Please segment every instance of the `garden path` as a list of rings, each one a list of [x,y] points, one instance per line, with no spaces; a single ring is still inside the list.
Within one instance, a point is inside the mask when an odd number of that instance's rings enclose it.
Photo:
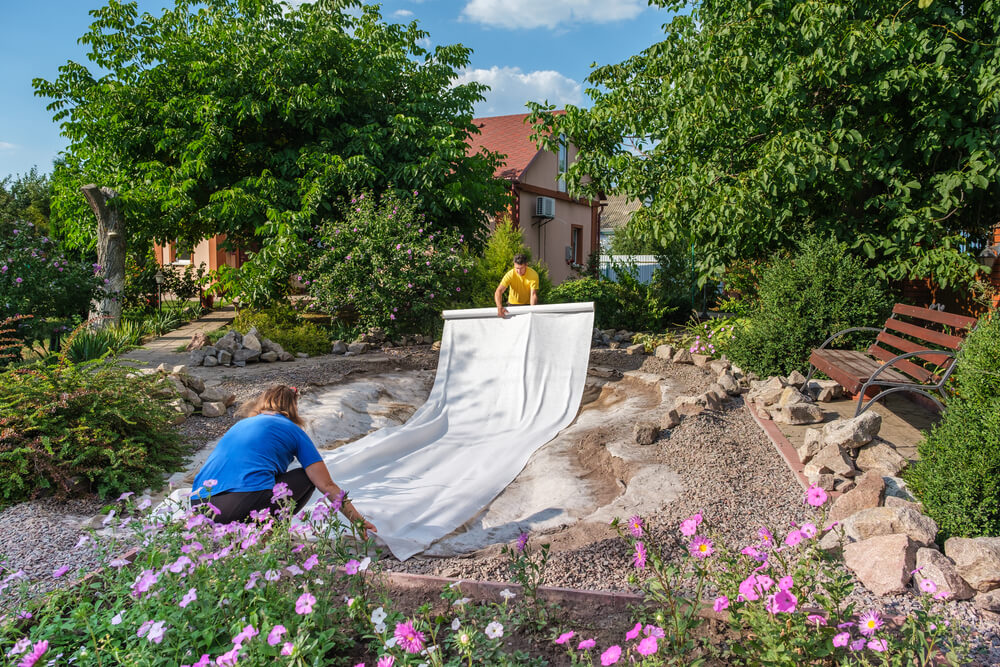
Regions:
[[[121,356],[122,360],[137,362],[145,366],[155,367],[162,363],[172,366],[185,363],[188,353],[179,353],[175,351],[180,345],[190,342],[193,335],[200,332],[205,334],[227,325],[235,319],[236,313],[235,308],[231,305],[217,308],[198,319],[145,343],[142,347],[131,351]]]

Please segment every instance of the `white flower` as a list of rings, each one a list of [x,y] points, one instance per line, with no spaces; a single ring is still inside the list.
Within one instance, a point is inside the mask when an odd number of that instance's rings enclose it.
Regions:
[[[371,622],[374,624],[380,624],[387,618],[387,614],[382,607],[378,607],[372,612],[371,617]]]
[[[500,592],[500,596],[506,601],[516,597],[516,594],[512,592],[508,589],[505,589]]]
[[[110,621],[111,625],[117,625],[121,624],[123,620],[121,612],[119,612],[114,615]]]
[[[499,638],[503,636],[503,625],[495,621],[488,624],[485,629],[485,634],[491,639],[495,639]]]
[[[471,599],[467,597],[463,597],[454,601],[451,606],[456,606],[463,605],[469,602],[470,602]]]
[[[451,625],[451,629],[454,631],[458,631],[461,627],[461,623],[460,619],[456,617],[453,621]]]
[[[103,519],[102,523],[105,527],[109,525],[113,519],[116,513],[115,509],[111,509],[105,518]]]
[[[470,637],[467,633],[463,632],[459,637],[459,643],[463,645],[468,645],[470,641]]]
[[[361,560],[358,566],[358,572],[367,570],[371,562],[371,557],[366,557]]]
[[[374,625],[374,629],[376,633],[381,634],[386,632],[387,628],[384,622],[379,622]]]
[[[454,588],[460,585],[464,581],[460,580],[449,584],[449,588]]]
[[[391,637],[385,642],[384,647],[387,651],[393,648],[396,644],[398,640],[395,636]]]

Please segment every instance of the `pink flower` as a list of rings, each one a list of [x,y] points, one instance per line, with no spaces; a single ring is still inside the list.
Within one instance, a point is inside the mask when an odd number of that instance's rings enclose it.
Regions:
[[[519,536],[517,541],[516,546],[518,553],[522,553],[526,546],[529,539],[528,533],[522,532]]]
[[[780,590],[769,598],[768,611],[772,613],[790,613],[794,612],[798,602],[797,598],[793,594],[786,590]]]
[[[644,534],[643,525],[643,521],[640,516],[635,515],[629,519],[628,526],[629,533],[634,537],[640,537]]]
[[[397,624],[394,632],[394,636],[399,646],[403,648],[408,653],[419,653],[424,647],[424,634],[414,628],[412,621],[407,621]]]
[[[640,541],[635,543],[635,554],[633,555],[632,562],[637,569],[644,569],[647,561],[647,554],[643,542]]]
[[[950,597],[951,593],[948,591],[941,590],[934,594],[934,600],[944,600]]]
[[[858,623],[859,631],[864,635],[868,636],[874,634],[877,630],[881,628],[883,624],[880,616],[877,611],[869,610],[860,616]]]
[[[253,638],[260,633],[255,629],[253,625],[247,625],[232,639],[237,648],[241,646],[243,642]]]
[[[289,642],[285,642],[282,647],[280,654],[284,656],[288,656],[292,655],[294,648],[293,643]]]
[[[885,639],[873,639],[867,642],[867,647],[870,649],[877,652],[883,652],[887,650],[887,643]]]
[[[389,655],[385,655],[380,657],[376,667],[393,667],[395,661],[393,656]]]
[[[555,640],[555,643],[561,645],[567,643],[576,633],[572,631],[567,632],[563,633]]]
[[[48,649],[49,643],[46,639],[34,644],[30,653],[26,655],[18,665],[18,667],[33,667],[42,656]]]
[[[711,556],[714,552],[711,541],[701,536],[695,536],[692,540],[689,546],[689,551],[692,556],[701,559]]]
[[[317,554],[312,554],[303,563],[302,567],[307,571],[309,571],[318,564],[319,560]]]
[[[295,606],[296,613],[300,615],[311,613],[313,605],[316,603],[316,598],[307,592],[301,595],[297,600]]]
[[[273,488],[273,492],[271,500],[272,503],[276,503],[285,498],[293,496],[293,494],[287,483],[283,482],[278,482]]]
[[[864,649],[867,641],[863,638],[858,638],[860,639],[855,640],[850,643],[849,648],[852,651],[858,651]]]
[[[287,632],[287,630],[284,626],[279,624],[280,625],[275,625],[269,633],[267,638],[267,642],[270,646],[274,646],[281,642],[281,636]]]
[[[806,523],[802,525],[800,530],[804,536],[811,539],[816,535],[817,531],[816,526],[811,523]]]
[[[155,621],[150,627],[147,636],[147,641],[157,644],[162,642],[165,632],[165,621]]]
[[[793,585],[794,585],[794,581],[792,577],[787,575],[779,580],[778,585],[779,589],[784,590],[790,590]]]
[[[809,614],[806,621],[817,626],[825,625],[827,624],[827,620],[824,616],[816,614]]]
[[[762,527],[758,530],[758,534],[762,542],[762,544],[765,548],[773,544],[773,535],[766,527]]]
[[[605,667],[617,663],[621,656],[622,651],[620,646],[616,645],[613,645],[606,650],[601,656],[601,665]]]
[[[656,653],[658,649],[657,637],[647,637],[640,641],[635,650],[641,655],[648,656]]]
[[[230,651],[225,652],[216,659],[216,664],[220,667],[231,667],[237,664],[239,657],[239,652],[241,647],[238,645],[233,647]]]
[[[59,578],[66,574],[70,570],[69,566],[61,566],[52,572],[52,578]]]
[[[197,593],[196,588],[192,587],[183,597],[179,605],[180,608],[186,608],[189,604],[197,599]]]
[[[834,636],[833,640],[833,647],[846,647],[850,640],[850,634],[847,632],[843,632]]]
[[[357,574],[360,562],[355,559],[351,559],[345,563],[345,572],[349,575],[353,575]]]
[[[819,487],[812,484],[807,491],[806,496],[806,502],[810,505],[816,507],[822,506],[828,499],[826,491]]]
[[[578,650],[588,650],[593,648],[597,645],[595,639],[591,638],[590,639],[586,639],[580,642],[577,647]]]
[[[752,574],[740,583],[738,590],[746,601],[754,601],[759,599],[757,575]]]
[[[642,628],[642,624],[637,622],[635,626],[631,630],[627,632],[625,636],[627,640],[632,640],[638,637],[640,633]]]
[[[713,610],[716,612],[720,612],[728,608],[730,603],[728,598],[724,595],[716,598],[713,604]]]
[[[691,536],[695,534],[699,525],[702,523],[702,517],[701,513],[697,513],[681,522],[680,527],[681,534],[685,536]]]
[[[924,578],[919,583],[919,588],[925,593],[929,594],[933,594],[937,591],[937,587],[934,581]]]
[[[787,535],[785,539],[785,544],[789,546],[795,546],[800,543],[803,538],[803,534],[798,530],[794,530]]]

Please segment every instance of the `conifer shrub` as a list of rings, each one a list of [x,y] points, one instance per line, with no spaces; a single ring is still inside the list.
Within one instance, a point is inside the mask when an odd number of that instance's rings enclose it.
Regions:
[[[938,523],[942,539],[949,537],[1000,536],[1000,314],[994,311],[980,320],[978,328],[966,339],[956,361],[953,392],[942,419],[918,445],[919,458],[904,475],[910,487],[923,504],[926,512]]]
[[[811,351],[831,335],[847,328],[864,326],[881,327],[892,308],[893,299],[885,281],[859,259],[849,254],[847,246],[830,238],[808,237],[800,245],[792,257],[776,256],[761,273],[758,296],[744,330],[730,344],[728,357],[743,369],[756,372],[762,376],[785,375],[794,370],[805,372]],[[846,335],[834,342],[833,347],[850,348],[864,347],[872,341],[873,335],[863,333]]]
[[[490,234],[481,256],[477,257],[470,272],[469,287],[471,305],[481,307],[494,306],[494,292],[506,272],[513,268],[513,257],[518,254],[524,254],[528,260],[529,266],[537,272],[539,277],[539,303],[551,302],[550,293],[552,286],[547,267],[543,262],[532,260],[532,254],[525,242],[522,230],[515,228],[509,219],[502,219],[497,221],[494,231]]]
[[[163,400],[170,393],[158,375],[138,375],[134,370],[110,361],[73,364],[65,354],[55,357],[55,363],[40,362],[7,369],[0,374],[0,490],[0,506],[48,494],[65,497],[95,493],[104,497],[161,485],[165,473],[180,469],[185,449],[171,421],[174,414]]]

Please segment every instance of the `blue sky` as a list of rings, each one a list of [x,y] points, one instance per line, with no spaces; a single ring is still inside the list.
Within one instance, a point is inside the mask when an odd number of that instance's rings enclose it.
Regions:
[[[480,80],[493,88],[475,110],[479,116],[522,113],[527,99],[586,106],[585,80],[593,63],[612,64],[623,60],[662,38],[661,26],[671,17],[665,10],[648,7],[645,0],[390,0],[380,3],[385,20],[404,23],[414,20],[429,34],[430,46],[461,43],[473,50],[470,67],[460,75],[460,80]],[[31,81],[34,77],[54,79],[59,66],[71,59],[88,65],[85,48],[76,43],[92,21],[87,11],[105,4],[96,0],[45,0],[41,2],[4,2],[0,39],[0,133],[0,177],[25,172],[37,165],[41,172],[51,172],[52,161],[67,144],[46,108],[47,100],[34,96]],[[155,12],[167,4],[166,0],[139,0],[140,10]]]

